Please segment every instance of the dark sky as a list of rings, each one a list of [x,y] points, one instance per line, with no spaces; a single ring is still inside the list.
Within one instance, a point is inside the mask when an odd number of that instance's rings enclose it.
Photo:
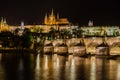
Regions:
[[[71,22],[80,24],[81,25],[87,25],[87,24],[89,20],[93,20],[94,21],[94,25],[120,25],[120,5],[118,1],[114,0],[27,0],[12,0],[6,1],[8,0],[4,0],[0,2],[0,17],[5,17],[7,20],[8,24],[13,25],[19,25],[21,20],[25,22],[25,24],[42,24],[44,19],[45,13],[50,13],[52,8],[53,8],[55,13],[59,13],[60,15],[60,17],[64,17],[68,18]]]

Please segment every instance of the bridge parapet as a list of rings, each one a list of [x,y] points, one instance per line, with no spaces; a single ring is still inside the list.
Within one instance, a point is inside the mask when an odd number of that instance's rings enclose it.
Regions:
[[[84,41],[86,45],[86,47],[93,46],[91,45],[96,45],[96,46],[102,43],[103,42],[103,38],[85,38]],[[120,38],[114,37],[109,37],[106,39],[106,43],[110,46],[111,46],[117,43],[120,43]]]
[[[53,41],[53,45],[54,47],[58,45],[63,43],[65,41],[62,39],[58,39]]]
[[[92,37],[94,38],[84,38],[84,40],[86,47],[92,46],[96,46],[102,43],[102,38],[98,38]]]

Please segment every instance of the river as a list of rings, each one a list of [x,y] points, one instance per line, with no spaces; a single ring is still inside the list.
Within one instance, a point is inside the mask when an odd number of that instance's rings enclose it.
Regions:
[[[91,57],[88,58],[74,57],[72,55],[66,56],[56,55],[58,54],[50,55],[30,54],[26,54],[20,53],[22,54],[0,54],[0,80],[120,80],[120,59],[114,60],[109,60],[101,58]]]

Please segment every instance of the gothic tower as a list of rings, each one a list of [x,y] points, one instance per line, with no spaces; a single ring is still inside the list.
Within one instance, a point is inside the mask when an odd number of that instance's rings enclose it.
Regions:
[[[53,8],[49,17],[49,24],[51,25],[56,24],[56,20],[53,10]]]
[[[9,29],[5,18],[2,17],[1,19],[0,26],[0,31],[5,31]]]
[[[44,24],[47,24],[48,22],[47,12],[44,19]]]
[[[47,16],[47,13],[45,16],[44,20],[44,24],[49,25],[51,25],[56,24],[56,20],[53,9],[52,8],[51,14]]]
[[[93,26],[93,21],[89,20],[88,25],[89,26]]]

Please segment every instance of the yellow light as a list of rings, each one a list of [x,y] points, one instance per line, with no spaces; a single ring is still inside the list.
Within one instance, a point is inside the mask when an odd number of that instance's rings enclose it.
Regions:
[[[40,70],[40,55],[39,57],[40,54],[37,55],[36,64],[36,70]]]

